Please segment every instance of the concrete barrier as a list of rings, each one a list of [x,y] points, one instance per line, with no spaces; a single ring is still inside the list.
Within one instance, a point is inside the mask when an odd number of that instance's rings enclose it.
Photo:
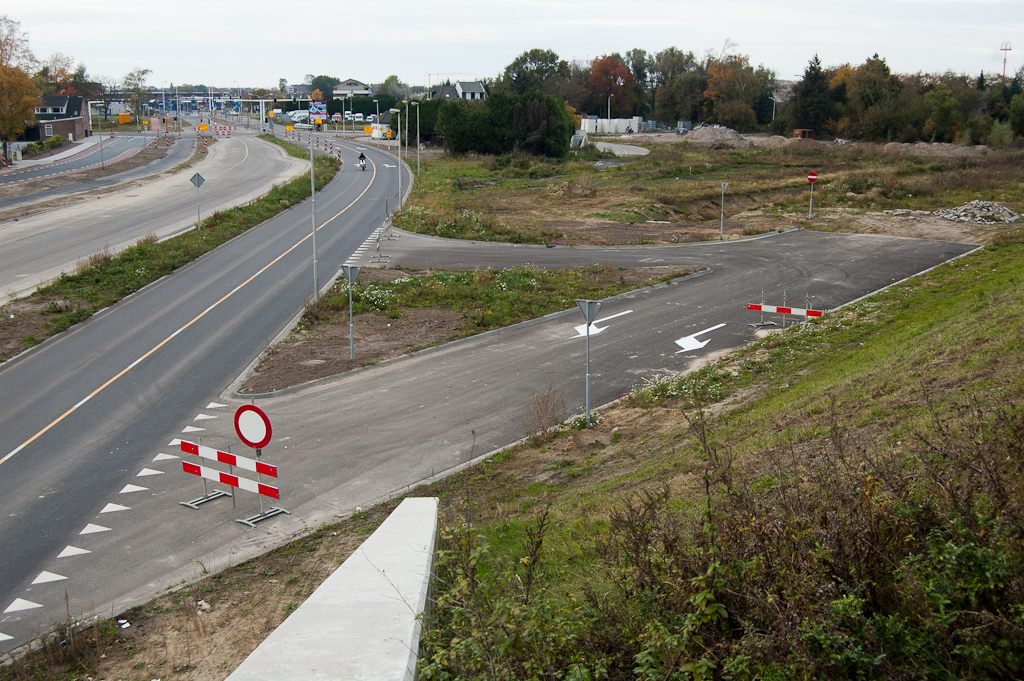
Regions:
[[[290,681],[365,680],[394,681],[415,679],[419,642],[422,629],[420,618],[428,606],[428,595],[438,532],[438,500],[434,498],[407,498],[357,550],[228,677],[228,681]]]

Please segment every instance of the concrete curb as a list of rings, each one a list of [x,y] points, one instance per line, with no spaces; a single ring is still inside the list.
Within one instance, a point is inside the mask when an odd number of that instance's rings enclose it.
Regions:
[[[439,532],[438,499],[433,497],[406,498],[374,533],[336,570],[228,677],[228,681],[310,681],[347,680],[413,681],[416,677],[420,637],[424,628],[423,618],[429,607],[433,566]]]

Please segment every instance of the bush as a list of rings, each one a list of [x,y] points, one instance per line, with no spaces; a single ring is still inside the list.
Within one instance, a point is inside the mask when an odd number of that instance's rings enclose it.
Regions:
[[[59,135],[54,135],[44,140],[31,143],[25,146],[22,151],[22,156],[26,158],[53,150],[69,144],[69,140]]]

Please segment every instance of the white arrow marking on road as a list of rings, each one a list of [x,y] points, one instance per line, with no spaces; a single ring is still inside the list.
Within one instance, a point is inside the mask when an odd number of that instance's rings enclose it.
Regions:
[[[135,485],[131,484],[127,484],[120,490],[119,494],[130,493],[140,491],[147,491],[148,488]]]
[[[87,554],[91,553],[91,551],[83,549],[69,545],[56,557],[61,558]]]
[[[160,471],[147,468],[143,468],[137,476],[138,477],[142,477],[163,474],[163,471]]]
[[[102,514],[130,510],[130,507],[112,503],[108,503],[99,513]]]
[[[10,640],[14,639],[13,638],[13,637],[2,633],[1,631],[0,633],[0,642]]]
[[[227,406],[227,405],[219,403],[213,402],[212,402],[207,405],[206,409],[212,409],[223,408]]]
[[[183,429],[182,433],[188,433],[204,431],[206,429],[192,426],[187,426]]]
[[[181,458],[174,455],[170,455],[163,453],[159,453],[153,460],[154,462],[158,461],[167,460],[171,460]]]
[[[215,419],[218,417],[200,413],[194,420],[196,421],[205,420]]]
[[[82,535],[110,531],[110,528],[90,523],[78,534]]]
[[[633,310],[627,310],[595,321],[590,324],[590,334],[591,336],[599,334],[602,331],[607,329],[609,327],[599,327],[596,325],[600,322],[606,322],[609,320],[631,313]],[[577,338],[585,336],[587,331],[587,324],[584,324],[573,327],[578,334],[571,338]]]
[[[385,162],[384,167],[387,168],[393,168],[397,167],[396,165],[386,164]]]
[[[57,581],[66,580],[67,577],[46,571],[42,571],[31,584],[33,585]]]
[[[3,612],[7,613],[43,607],[42,605],[33,602],[18,598]]]
[[[690,335],[675,341],[676,344],[683,348],[675,354],[691,351],[705,347],[711,340],[698,341],[695,337],[715,330],[725,326],[725,322]]]

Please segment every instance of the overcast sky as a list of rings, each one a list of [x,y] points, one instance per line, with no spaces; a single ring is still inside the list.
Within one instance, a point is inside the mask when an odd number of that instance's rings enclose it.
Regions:
[[[39,59],[60,51],[85,65],[90,76],[121,77],[136,66],[151,69],[148,85],[201,84],[223,87],[275,87],[281,77],[298,84],[308,73],[378,83],[392,73],[411,85],[495,77],[518,55],[531,48],[552,49],[564,59],[587,59],[641,47],[652,54],[671,46],[700,55],[709,49],[718,52],[728,38],[755,63],[774,69],[779,79],[797,79],[815,52],[826,66],[849,62],[856,65],[877,52],[897,72],[1003,72],[1002,43],[1009,42],[1017,48],[1008,53],[1008,74],[1024,65],[1024,0],[872,0],[846,1],[649,0],[637,2],[610,2],[606,0],[392,0],[388,2],[241,2],[237,0],[174,4],[122,0],[54,1],[13,3],[5,11],[28,35],[31,48]]]

